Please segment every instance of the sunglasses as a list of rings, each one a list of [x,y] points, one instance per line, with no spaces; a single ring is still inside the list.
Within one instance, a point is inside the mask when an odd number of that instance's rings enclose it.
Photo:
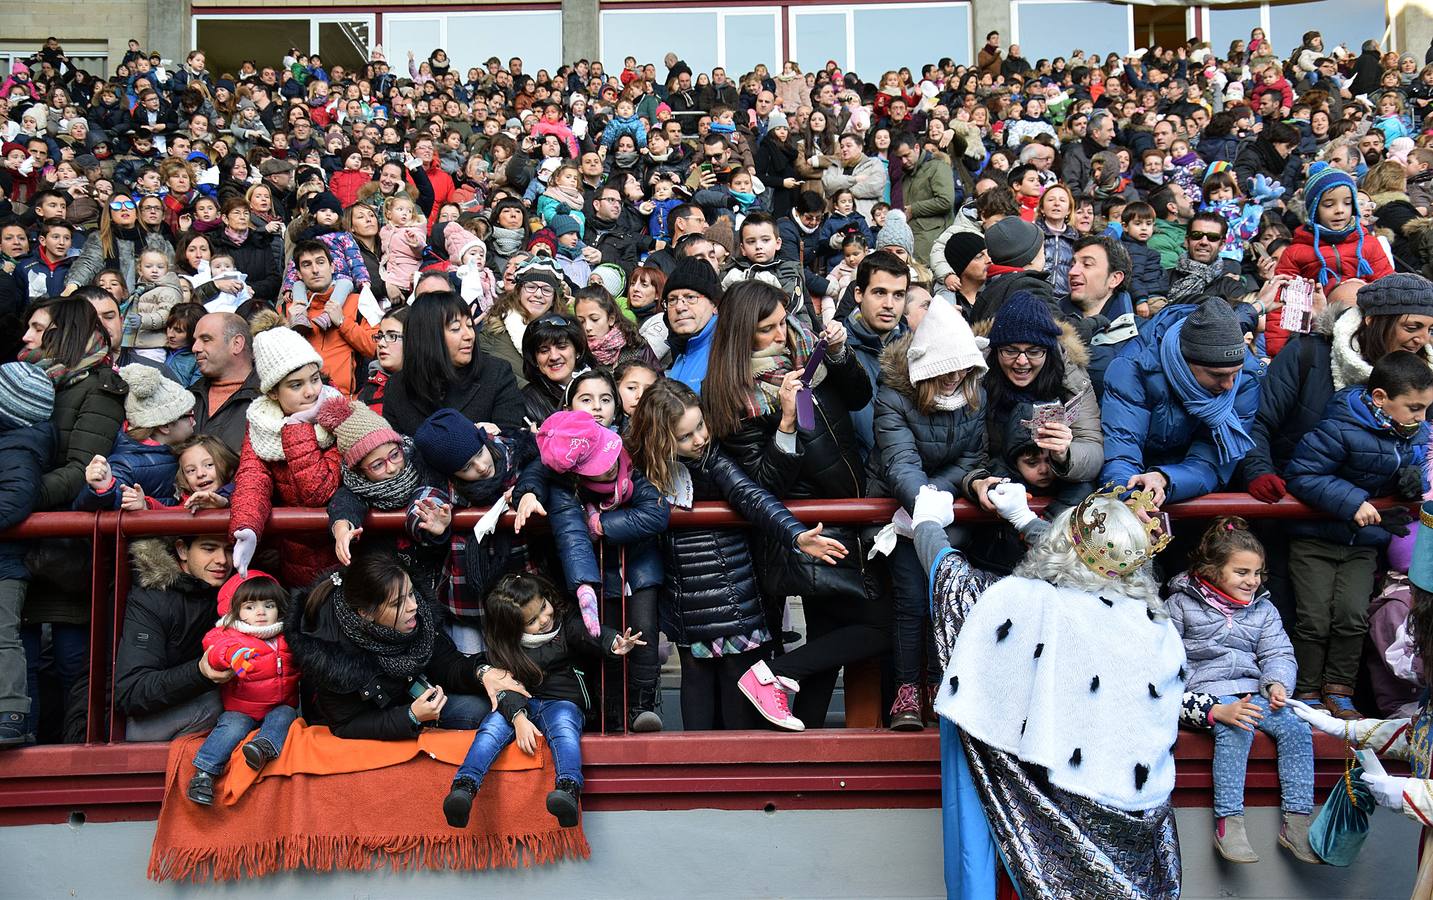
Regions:
[[[122,210],[136,210],[136,205],[134,201],[126,199],[127,200],[111,200],[109,204],[110,209],[115,211]]]
[[[1187,238],[1192,242],[1205,241],[1217,243],[1223,241],[1224,235],[1219,233],[1196,231],[1190,231]]]

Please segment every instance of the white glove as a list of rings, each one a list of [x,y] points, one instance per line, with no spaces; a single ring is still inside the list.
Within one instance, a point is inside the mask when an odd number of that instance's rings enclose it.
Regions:
[[[1299,718],[1306,722],[1315,730],[1333,737],[1343,739],[1351,733],[1351,728],[1345,721],[1337,718],[1326,712],[1315,710],[1302,701],[1289,697],[1287,704]]]
[[[925,522],[930,522],[944,528],[954,522],[954,505],[955,499],[952,493],[940,490],[932,485],[924,485],[919,489],[911,516],[912,531]]]
[[[233,560],[235,569],[241,576],[247,576],[250,562],[252,561],[257,545],[257,537],[253,529],[243,528],[234,532]]]
[[[997,513],[1017,530],[1022,530],[1030,523],[1038,518],[1029,507],[1024,486],[1013,482],[1004,482],[988,488],[987,496]]]
[[[1361,775],[1361,779],[1370,789],[1378,805],[1401,812],[1404,805],[1404,794],[1406,789],[1414,779],[1398,777],[1364,771]]]
[[[18,170],[21,175],[27,176],[33,171],[35,164],[33,157],[26,156],[19,165]]]

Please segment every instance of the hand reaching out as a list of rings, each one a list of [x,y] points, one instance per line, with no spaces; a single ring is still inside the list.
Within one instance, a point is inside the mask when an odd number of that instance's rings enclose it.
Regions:
[[[822,536],[823,525],[819,522],[815,527],[804,532],[797,537],[797,548],[807,555],[824,562],[829,565],[834,565],[848,554],[847,548],[835,539]]]
[[[359,539],[363,531],[362,527],[355,528],[351,523],[345,520],[339,520],[334,523],[331,530],[335,540],[335,554],[340,564],[346,567],[352,564],[352,543]]]
[[[112,470],[104,456],[100,455],[95,455],[85,468],[85,480],[96,492],[107,491],[113,480]]]
[[[514,533],[520,533],[530,516],[536,515],[546,517],[546,510],[535,494],[529,492],[524,494],[519,500],[515,516]]]
[[[647,642],[641,640],[642,632],[633,632],[629,627],[625,632],[614,637],[611,650],[613,654],[621,656],[625,655],[638,646],[646,646]]]
[[[147,505],[143,488],[137,484],[132,485],[125,485],[121,487],[121,501],[120,508],[124,511],[138,512],[146,509]]]
[[[452,506],[431,498],[426,498],[418,502],[416,511],[419,519],[418,528],[436,537],[445,533],[450,526],[452,515]]]

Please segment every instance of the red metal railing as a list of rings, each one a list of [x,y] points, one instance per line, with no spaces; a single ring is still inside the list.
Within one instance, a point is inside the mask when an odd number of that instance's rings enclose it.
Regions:
[[[596,736],[584,740],[588,809],[784,808],[923,807],[939,805],[938,741],[932,732],[904,736],[886,731],[848,729],[795,735],[758,735],[729,732]],[[123,742],[124,721],[113,708],[113,662],[130,582],[129,543],[139,537],[228,532],[227,512],[148,511],[137,513],[40,513],[0,535],[0,540],[78,537],[93,541],[90,558],[75,561],[90,568],[92,588],[88,744],[48,746],[0,754],[0,825],[63,821],[78,812],[93,821],[150,819],[156,816],[162,793],[168,745]],[[1319,514],[1291,499],[1267,505],[1244,494],[1217,494],[1166,507],[1172,517],[1188,521],[1235,514],[1252,519],[1314,518]],[[806,523],[869,525],[888,521],[897,506],[893,499],[791,501],[791,511]],[[1180,766],[1174,801],[1187,807],[1209,804],[1211,743],[1205,734],[1182,733],[1176,753]],[[1251,805],[1275,805],[1280,795],[1273,743],[1260,735],[1251,754],[1247,783]],[[747,524],[724,504],[702,503],[695,510],[674,510],[670,527],[739,527]],[[269,533],[315,532],[328,527],[323,509],[275,509],[267,529]],[[1339,742],[1316,737],[1316,784],[1322,794],[1343,772]],[[364,526],[378,532],[402,528],[401,513],[372,514]],[[956,516],[963,521],[988,521],[991,516],[961,501]],[[480,512],[464,511],[456,515],[456,525],[470,527]]]

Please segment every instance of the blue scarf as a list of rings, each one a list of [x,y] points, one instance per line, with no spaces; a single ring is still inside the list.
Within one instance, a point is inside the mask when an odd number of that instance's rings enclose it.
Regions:
[[[1343,242],[1355,234],[1358,236],[1355,251],[1357,262],[1356,277],[1361,279],[1373,275],[1371,266],[1362,253],[1365,233],[1358,221],[1357,210],[1349,227],[1338,231],[1326,228],[1317,223],[1316,217],[1312,217],[1309,226],[1313,236],[1313,247],[1320,266],[1317,278],[1320,286],[1329,287],[1330,277],[1336,285],[1343,278],[1339,273],[1329,267],[1321,248],[1321,242],[1326,240],[1335,245]]]
[[[1187,318],[1177,323],[1166,331],[1160,346],[1160,359],[1167,376],[1182,404],[1189,413],[1211,429],[1219,452],[1220,464],[1227,464],[1241,459],[1255,444],[1244,429],[1234,408],[1238,391],[1246,375],[1241,370],[1232,389],[1218,395],[1212,394],[1198,383],[1181,353],[1179,337]]]
[[[736,128],[734,124],[728,124],[714,121],[709,124],[709,130],[714,133],[726,135],[735,134]]]

